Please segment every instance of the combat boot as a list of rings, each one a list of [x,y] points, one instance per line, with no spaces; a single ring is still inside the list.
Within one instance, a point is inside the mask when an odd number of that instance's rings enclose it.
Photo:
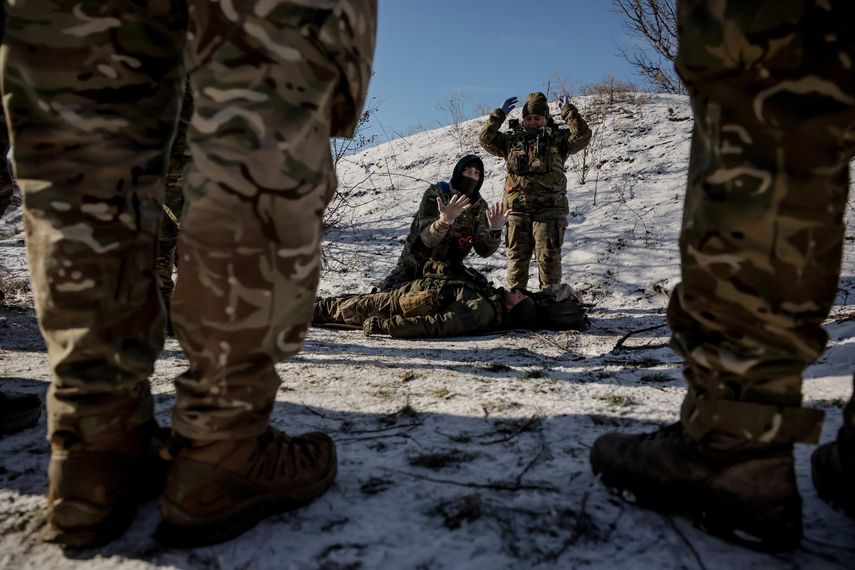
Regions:
[[[789,550],[797,546],[802,536],[801,502],[796,485],[792,445],[769,446],[724,453],[689,441],[684,435],[681,422],[651,433],[635,435],[613,433],[602,436],[594,443],[590,458],[593,470],[607,486],[618,489],[626,500],[656,511],[686,514],[706,532],[732,542],[763,551]]]
[[[166,473],[166,464],[159,456],[159,450],[165,435],[153,421],[126,432],[95,442],[68,442],[52,444],[48,475],[49,481],[47,515],[47,526],[42,537],[45,541],[75,548],[85,548],[103,545],[124,533],[134,519],[138,505],[157,496],[162,489]]]
[[[811,457],[812,475],[813,483],[820,497],[842,511],[850,517],[855,518],[855,427],[845,426],[840,429],[836,441],[824,444],[816,448]]]
[[[191,547],[223,542],[241,534],[269,515],[301,507],[324,493],[334,481],[337,469],[335,445],[329,437],[321,433],[312,433],[290,438],[273,427],[260,436],[246,439],[195,442],[178,437],[166,452],[173,461],[167,480],[161,512],[162,520],[154,536],[162,546]]]
[[[5,393],[0,391],[0,434],[11,434],[22,430],[32,426],[36,423],[41,413],[42,405],[41,400],[35,395],[11,392]]]

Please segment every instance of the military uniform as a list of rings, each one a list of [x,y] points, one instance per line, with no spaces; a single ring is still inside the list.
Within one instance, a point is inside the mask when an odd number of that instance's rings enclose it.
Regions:
[[[680,244],[682,281],[675,289],[668,310],[673,346],[684,358],[684,374],[689,386],[677,426],[642,436],[610,434],[596,440],[590,461],[606,483],[631,490],[641,503],[669,510],[665,495],[704,523],[705,530],[758,549],[793,549],[802,535],[801,506],[795,478],[792,445],[818,440],[823,413],[802,407],[802,371],[823,352],[828,338],[822,326],[836,295],[844,236],[850,162],[855,154],[855,27],[855,4],[844,0],[790,2],[681,0],[678,4],[680,45],[677,69],[690,91],[695,120]],[[844,424],[835,443],[822,445],[813,455],[813,477],[820,494],[855,511],[855,403],[844,408]]]
[[[11,170],[11,166],[7,158],[10,148],[10,143],[8,131],[6,125],[5,112],[0,106],[0,216],[1,218],[12,201],[14,189],[14,180]],[[5,25],[5,21],[3,7],[0,5],[0,40],[2,40],[3,29]]]
[[[361,111],[370,74],[376,24],[375,0],[266,1],[154,0],[147,2],[79,2],[67,0],[22,0],[7,4],[2,86],[16,147],[14,159],[25,199],[24,218],[34,297],[55,378],[48,393],[48,436],[53,445],[49,497],[49,523],[61,527],[65,544],[88,545],[129,521],[127,500],[93,492],[72,498],[62,486],[81,478],[74,469],[93,479],[88,489],[134,487],[134,479],[114,481],[111,474],[134,475],[143,445],[137,435],[151,420],[153,411],[148,379],[163,342],[164,323],[155,264],[168,155],[187,71],[196,100],[188,137],[194,160],[188,172],[178,254],[182,269],[172,303],[176,334],[191,365],[178,380],[172,430],[186,442],[173,465],[164,502],[165,521],[207,521],[227,532],[222,514],[259,489],[313,489],[313,497],[327,488],[335,474],[335,453],[328,438],[312,437],[295,446],[268,425],[279,379],[273,365],[300,349],[309,322],[320,270],[321,215],[337,184],[328,145],[330,136],[352,136]],[[276,471],[277,477],[304,477],[296,483],[271,482],[239,461],[278,460],[314,450],[298,460],[309,470],[323,458],[322,472],[304,478],[306,472]],[[197,484],[248,486],[218,494],[226,505],[193,504]],[[251,504],[241,503],[243,530],[265,515]],[[224,536],[207,527],[184,535],[190,540],[223,540]],[[99,467],[121,459],[132,454],[120,467]],[[279,497],[297,504],[312,496]],[[184,506],[194,514],[175,515]]]
[[[474,155],[466,155],[456,164],[452,177],[452,183],[440,182],[429,187],[423,195],[419,208],[413,220],[402,252],[394,269],[381,285],[381,290],[388,291],[421,276],[425,263],[429,260],[442,261],[459,274],[464,272],[463,259],[473,250],[482,257],[488,257],[497,250],[501,237],[501,230],[490,230],[486,214],[488,205],[479,192],[483,179],[484,168],[481,159]],[[460,179],[462,171],[468,164],[474,164],[480,169],[481,179],[469,196],[471,207],[459,215],[450,226],[440,221],[437,197],[447,204],[453,195],[462,193],[454,187],[455,182]]]
[[[0,109],[0,218],[4,214],[6,210],[11,203],[14,191],[14,179],[12,175],[11,168],[7,157],[10,147],[8,133],[5,126],[5,118],[2,109]]]
[[[336,323],[354,325],[363,325],[367,318],[379,317],[378,328],[369,332],[379,332],[402,338],[424,338],[458,336],[501,328],[506,313],[503,302],[504,291],[490,287],[485,280],[479,283],[473,281],[432,275],[409,282],[391,291],[359,295],[349,295],[320,299],[316,302],[314,321],[320,323]]]
[[[573,105],[565,104],[560,111],[567,127],[561,129],[548,117],[546,128],[538,132],[528,132],[520,127],[507,132],[499,131],[507,115],[500,109],[494,109],[480,133],[481,146],[490,153],[505,159],[508,171],[504,187],[503,202],[509,209],[507,241],[508,249],[508,283],[511,288],[527,288],[530,262],[533,252],[537,260],[540,289],[556,289],[561,283],[561,253],[569,210],[565,164],[569,156],[585,148],[591,139],[591,130]],[[540,93],[531,93],[525,105],[547,108],[545,96]]]
[[[187,141],[187,130],[193,111],[193,94],[188,81],[185,86],[183,99],[175,136],[170,152],[166,180],[163,221],[161,226],[158,247],[157,268],[160,293],[166,309],[167,332],[172,334],[171,317],[171,302],[174,285],[172,275],[176,265],[175,255],[179,230],[179,220],[184,202],[183,191],[187,168],[191,158],[190,151]]]

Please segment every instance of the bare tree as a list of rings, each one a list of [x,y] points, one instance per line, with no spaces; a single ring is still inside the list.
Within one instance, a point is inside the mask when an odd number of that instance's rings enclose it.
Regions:
[[[608,75],[596,82],[582,85],[582,94],[586,96],[591,96],[591,102],[592,106],[599,107],[614,105],[618,103],[630,103],[635,101],[639,88],[633,83],[619,79],[612,75]]]
[[[441,111],[447,113],[451,121],[450,126],[451,133],[458,145],[462,153],[472,147],[474,142],[470,133],[464,128],[462,123],[467,120],[467,115],[465,111],[465,101],[470,97],[465,91],[457,91],[449,95],[447,99],[437,104],[436,108]]]
[[[556,70],[550,77],[548,84],[548,87],[554,92],[556,96],[565,95],[572,98],[576,93],[576,86],[574,81],[566,77],[562,76],[560,72]]]
[[[650,50],[636,50],[632,54],[621,48],[622,56],[660,92],[668,93],[687,94],[686,88],[673,69],[677,56],[677,33],[676,0],[612,0],[613,8],[626,19],[625,26],[632,35],[640,38]]]
[[[334,138],[330,141],[334,168],[346,157],[373,145],[377,142],[378,134],[368,134],[372,126],[371,122],[380,105],[375,99],[371,99],[367,104],[357,124],[353,137],[349,138]],[[340,184],[337,190],[324,212],[322,224],[325,231],[342,225],[348,212],[355,208],[352,199],[360,194],[363,185],[371,180],[371,170],[367,168],[365,178],[353,184]]]

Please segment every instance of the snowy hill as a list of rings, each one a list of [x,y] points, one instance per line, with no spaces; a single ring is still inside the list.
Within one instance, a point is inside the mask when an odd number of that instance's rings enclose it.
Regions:
[[[578,154],[569,163],[571,218],[564,247],[563,276],[594,306],[592,327],[584,332],[519,333],[426,341],[366,338],[358,331],[311,330],[302,353],[277,367],[283,379],[272,423],[292,433],[319,429],[331,433],[340,450],[339,480],[327,494],[303,511],[275,516],[233,542],[193,551],[163,550],[150,538],[158,518],[156,502],[145,506],[130,532],[103,550],[66,555],[37,541],[48,454],[43,418],[37,428],[0,440],[0,568],[363,568],[708,568],[851,567],[855,524],[820,501],[810,483],[808,446],[797,446],[798,479],[805,506],[805,541],[791,554],[769,556],[724,543],[699,532],[688,520],[635,509],[612,496],[591,474],[587,456],[595,437],[612,430],[644,431],[676,420],[684,391],[678,359],[666,346],[665,305],[679,274],[677,247],[692,121],[685,97],[640,94],[606,107],[585,96],[575,101],[596,133],[584,162]],[[476,135],[485,118],[390,141],[339,160],[340,193],[326,244],[320,295],[367,291],[393,268],[415,209],[429,183],[448,179],[459,156],[473,152],[483,156],[487,172],[482,194],[489,203],[501,198],[504,163],[480,150]],[[0,224],[0,263],[16,286],[0,313],[0,369],[8,387],[43,394],[50,375],[27,292],[19,210],[13,207]],[[833,439],[850,392],[855,349],[855,221],[850,210],[840,292],[829,322],[830,350],[806,372],[806,405],[827,411],[822,440]],[[174,397],[171,379],[187,365],[177,342],[168,340],[152,378],[158,420],[167,424]],[[469,261],[499,285],[505,282],[504,247],[494,257]]]

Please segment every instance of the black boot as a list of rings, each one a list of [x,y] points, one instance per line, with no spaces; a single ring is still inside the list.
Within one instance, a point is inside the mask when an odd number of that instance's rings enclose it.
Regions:
[[[811,459],[813,483],[820,497],[842,511],[850,517],[855,518],[855,427],[845,426],[840,429],[836,441],[827,443],[820,446],[813,452]]]
[[[704,531],[729,541],[759,550],[770,551],[787,550],[796,548],[802,536],[801,503],[796,484],[791,444],[725,454],[686,440],[681,423],[651,433],[636,435],[612,433],[599,437],[593,446],[590,458],[593,470],[607,486],[620,490],[626,500],[656,511],[682,513],[693,519]]]

